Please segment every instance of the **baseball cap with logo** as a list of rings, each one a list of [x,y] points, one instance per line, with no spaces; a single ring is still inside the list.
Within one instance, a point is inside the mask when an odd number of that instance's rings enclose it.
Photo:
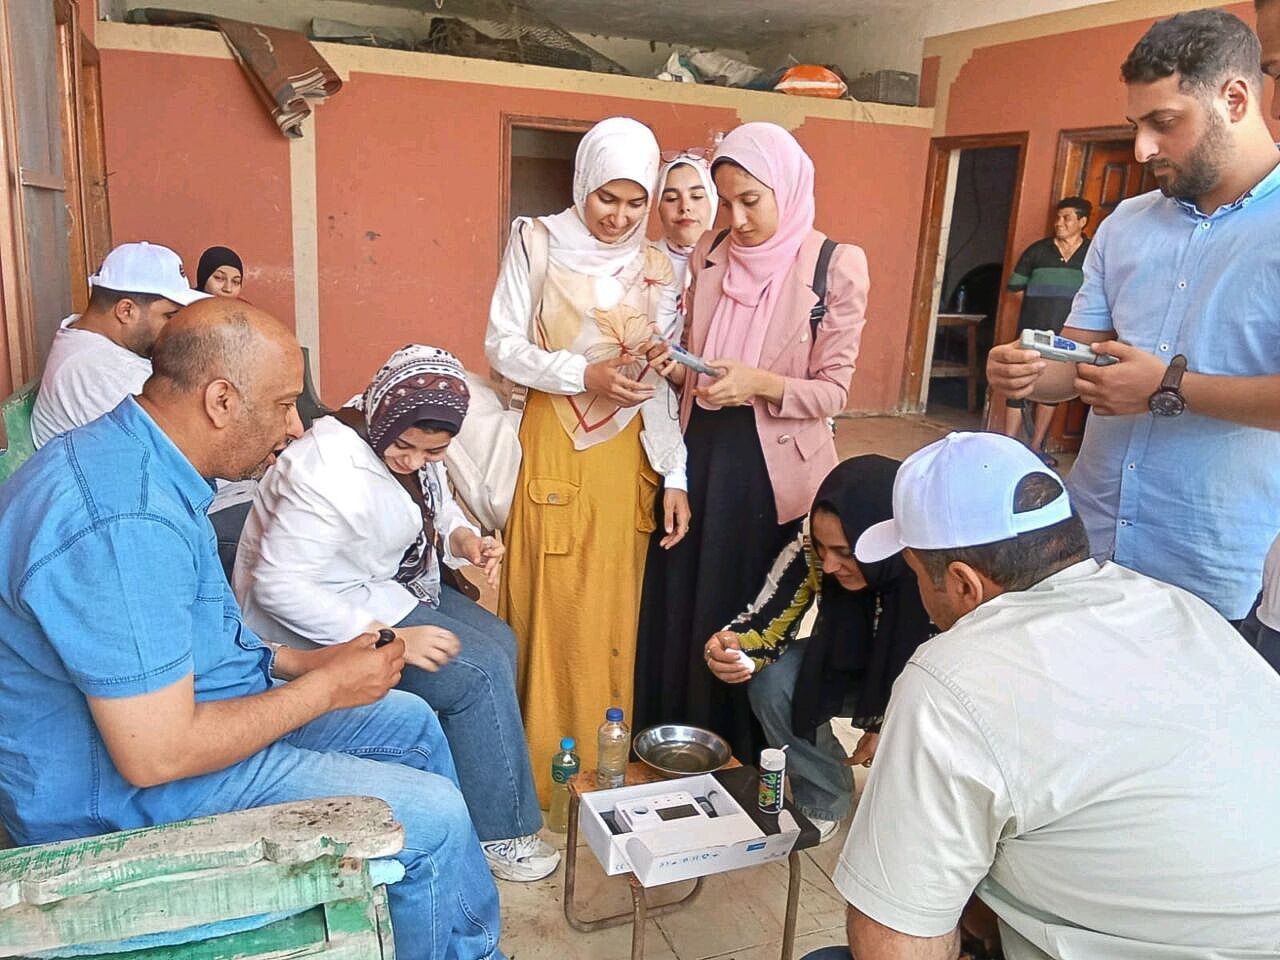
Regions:
[[[208,294],[193,289],[186,277],[181,260],[176,253],[164,246],[145,242],[122,244],[111,250],[105,258],[98,272],[87,279],[91,287],[100,287],[119,292],[146,294],[162,297],[182,306],[207,298]]]
[[[1047,504],[1026,512],[1015,513],[1015,493],[1022,480],[1033,474],[1046,474],[1046,467],[1025,445],[1011,438],[991,433],[954,432],[909,456],[898,470],[893,487],[893,518],[871,526],[857,540],[854,556],[862,563],[880,562],[907,547],[928,550],[979,546],[1005,540],[1064,521],[1071,516],[1071,505],[1064,486],[1062,494]]]

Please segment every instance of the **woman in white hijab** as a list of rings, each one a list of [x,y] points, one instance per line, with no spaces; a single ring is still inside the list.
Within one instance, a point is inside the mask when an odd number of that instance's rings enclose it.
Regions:
[[[499,595],[499,613],[514,629],[519,642],[519,693],[540,798],[545,806],[550,796],[549,760],[565,735],[590,744],[607,708],[617,705],[630,716],[637,621],[646,545],[661,516],[669,548],[683,537],[689,521],[684,448],[672,389],[650,366],[645,352],[654,334],[669,338],[679,336],[676,301],[680,289],[669,258],[643,235],[658,174],[659,150],[651,130],[633,119],[612,118],[600,122],[581,140],[575,161],[574,206],[552,217],[516,219],[501,267],[486,332],[486,354],[495,371],[528,392],[520,430],[523,459],[506,531],[507,559]],[[660,510],[656,503],[660,475],[665,486]]]
[[[664,233],[659,245],[671,258],[681,290],[687,289],[690,277],[687,269],[689,256],[701,235],[712,227],[718,207],[718,197],[705,151],[691,149],[673,154],[663,154],[664,165],[659,176],[658,214]]]

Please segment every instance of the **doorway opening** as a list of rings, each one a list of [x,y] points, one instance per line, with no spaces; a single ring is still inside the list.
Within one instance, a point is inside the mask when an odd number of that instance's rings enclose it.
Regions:
[[[1015,255],[1011,248],[1021,187],[1027,137],[1025,133],[936,139],[932,142],[926,184],[925,205],[901,405],[908,411],[925,413],[958,429],[979,429],[986,420],[985,356],[995,341],[1006,281]]]
[[[542,216],[558,213],[572,204],[572,188],[575,153],[582,136],[590,127],[590,123],[572,120],[514,116],[504,116],[502,188],[506,198],[501,207],[505,214],[505,225],[520,216]],[[503,229],[500,233],[504,245],[507,234]]]

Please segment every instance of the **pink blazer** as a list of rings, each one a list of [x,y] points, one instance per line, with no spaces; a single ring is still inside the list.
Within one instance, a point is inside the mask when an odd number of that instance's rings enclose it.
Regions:
[[[866,254],[857,246],[841,244],[832,258],[828,275],[827,310],[814,343],[810,343],[810,310],[818,302],[812,286],[816,261],[825,236],[815,229],[801,247],[765,337],[760,366],[786,378],[781,405],[758,399],[753,404],[758,435],[774,491],[779,522],[785,522],[807,514],[821,482],[838,461],[834,441],[825,419],[845,410],[864,322],[869,283]],[[690,305],[684,338],[693,354],[702,355],[725,270],[729,237],[711,253],[707,252],[716,233],[708,232],[700,239],[688,261],[692,280],[685,302]],[[681,397],[681,425],[687,427],[695,400],[690,377]]]

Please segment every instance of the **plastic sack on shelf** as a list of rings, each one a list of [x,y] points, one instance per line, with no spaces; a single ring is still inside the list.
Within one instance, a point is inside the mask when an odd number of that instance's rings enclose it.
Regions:
[[[694,83],[702,82],[701,76],[684,54],[678,51],[673,51],[668,59],[663,70],[656,75],[656,79],[679,82]]]
[[[762,73],[760,69],[752,65],[717,52],[694,50],[685,55],[687,62],[701,75],[703,82],[732,87],[746,87]]]

